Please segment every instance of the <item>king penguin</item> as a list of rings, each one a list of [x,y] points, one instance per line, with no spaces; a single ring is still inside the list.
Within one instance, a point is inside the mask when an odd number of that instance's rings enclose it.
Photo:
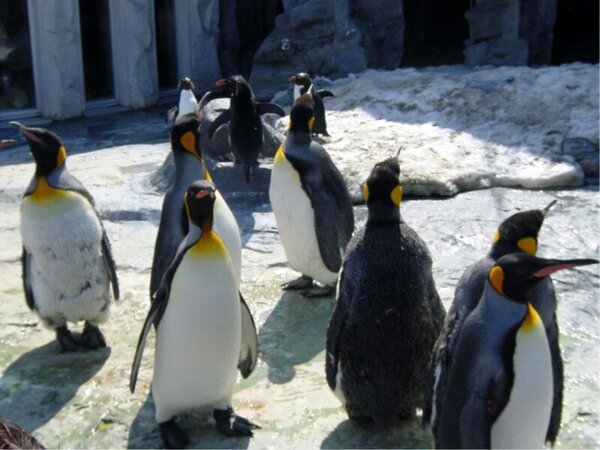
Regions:
[[[176,254],[162,279],[141,332],[134,359],[129,388],[134,391],[146,339],[153,323],[156,328],[156,336],[152,390],[160,436],[166,448],[180,448],[190,443],[185,433],[175,422],[175,416],[191,409],[212,409],[218,431],[229,436],[243,435],[250,436],[255,425],[243,418],[235,415],[232,408],[232,396],[236,380],[236,365],[244,377],[249,376],[255,367],[257,358],[257,337],[253,318],[238,290],[233,263],[221,238],[213,227],[216,190],[211,182],[200,180],[191,184],[185,195],[185,208],[188,219],[188,233],[180,244]]]
[[[342,176],[323,147],[311,139],[311,128],[314,123],[314,113],[312,100],[309,95],[304,95],[295,102],[290,113],[290,124],[288,136],[276,152],[270,181],[269,196],[281,239],[289,265],[294,269],[302,273],[302,277],[283,285],[283,289],[302,289],[305,296],[318,296],[329,295],[333,290],[342,261],[342,256],[353,232],[354,222],[352,206],[349,194]],[[313,280],[320,282],[324,287],[313,287]]]
[[[196,113],[189,113],[178,117],[171,131],[171,143],[175,166],[175,177],[164,198],[158,232],[155,245],[150,284],[150,296],[156,291],[163,275],[174,256],[178,246],[188,232],[188,222],[183,201],[186,190],[193,181],[200,179],[212,181],[203,159],[200,147],[200,139],[199,132],[200,120]],[[234,265],[234,272],[238,286],[241,275],[241,239],[238,224],[233,214],[221,194],[217,190],[215,205],[215,222],[214,227],[224,241]]]
[[[279,105],[271,103],[257,101],[250,85],[242,75],[235,75],[228,78],[217,80],[216,85],[221,91],[213,91],[211,98],[230,97],[230,108],[218,116],[209,128],[209,138],[211,138],[218,128],[225,123],[229,123],[229,138],[231,150],[235,157],[235,162],[242,165],[246,181],[250,181],[252,167],[258,164],[257,160],[263,145],[264,135],[261,114],[272,113],[282,116],[286,115]]]
[[[429,365],[432,349],[444,320],[445,312],[436,289],[432,273],[432,260],[426,245],[413,229],[402,220],[399,209],[402,193],[399,177],[399,165],[396,158],[391,158],[375,165],[363,189],[369,213],[366,225],[355,234],[349,244],[344,259],[337,291],[337,300],[327,331],[326,356],[326,377],[329,386],[344,405],[350,419],[361,421],[375,421],[385,427],[398,418],[404,419],[414,416],[416,409],[422,407],[425,378]]]
[[[199,111],[199,104],[194,93],[194,85],[191,79],[186,77],[179,81],[178,86],[180,93],[178,105],[170,109],[167,114],[167,122],[172,125],[174,124],[178,116]]]
[[[593,259],[577,259],[567,260],[543,259],[521,252],[503,256],[496,261],[487,276],[482,296],[473,312],[466,318],[457,340],[449,375],[446,396],[441,408],[437,433],[434,437],[436,448],[543,448],[551,418],[553,398],[553,379],[551,353],[542,318],[530,300],[529,291],[552,272],[577,266],[599,263]]]
[[[322,99],[326,97],[334,97],[333,92],[326,90],[317,90],[313,85],[312,80],[309,74],[304,72],[301,72],[289,78],[287,82],[294,83],[294,101],[302,95],[308,93],[311,95],[314,105],[315,122],[312,131],[313,135],[322,134],[320,135],[328,136],[324,105]]]
[[[108,238],[94,204],[94,199],[80,181],[67,170],[66,163],[66,150],[58,136],[47,129],[26,127],[16,122],[10,122],[27,140],[36,164],[36,171],[21,201],[21,233],[23,242],[22,263],[24,290],[27,304],[41,319],[45,326],[54,330],[62,351],[73,351],[81,347],[94,349],[106,346],[105,339],[98,326],[110,316],[110,296],[109,289],[111,284],[115,300],[119,299],[119,288],[115,265]],[[85,321],[83,332],[78,340],[68,331],[67,322]]]
[[[444,326],[435,346],[428,381],[423,419],[424,424],[430,424],[434,437],[437,433],[439,412],[448,388],[447,379],[454,356],[456,342],[465,319],[475,308],[481,298],[489,271],[497,259],[506,254],[520,252],[535,255],[538,247],[538,235],[548,211],[557,202],[554,200],[542,210],[530,210],[513,214],[502,222],[495,233],[490,250],[487,255],[467,268],[461,277],[455,290],[454,300],[449,310]],[[560,427],[563,391],[563,364],[559,343],[559,332],[556,314],[557,301],[551,277],[546,277],[537,284],[530,294],[532,303],[540,315],[545,326],[552,357],[554,396],[552,415],[548,430],[547,441],[554,443]]]

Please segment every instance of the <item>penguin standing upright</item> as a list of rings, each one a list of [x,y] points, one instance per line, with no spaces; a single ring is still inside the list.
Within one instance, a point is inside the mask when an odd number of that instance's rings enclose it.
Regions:
[[[412,228],[401,219],[399,207],[403,190],[399,182],[399,166],[396,158],[391,158],[375,165],[364,187],[368,211],[368,218],[365,226],[353,236],[345,255],[338,287],[337,302],[327,330],[326,359],[326,376],[328,384],[343,404],[350,418],[359,421],[374,421],[387,426],[398,418],[410,418],[422,405],[425,380],[434,343],[443,323],[445,312],[436,289],[432,273],[432,260],[426,245]]]
[[[314,119],[313,103],[310,95],[304,95],[295,102],[290,114],[290,126],[287,138],[279,148],[274,159],[269,191],[269,196],[287,259],[292,268],[302,273],[302,277],[283,285],[283,289],[303,289],[303,295],[312,296],[328,295],[332,292],[341,264],[343,252],[352,235],[354,224],[352,205],[348,191],[342,176],[323,147],[312,140],[310,132]],[[313,279],[325,285],[323,288],[313,287]]]
[[[302,72],[288,78],[288,82],[294,83],[294,101],[302,95],[308,93],[311,95],[314,105],[315,122],[312,131],[313,135],[321,134],[325,136],[329,136],[327,129],[324,104],[322,99],[326,97],[334,97],[333,92],[326,90],[317,90],[313,85],[312,80],[309,74]],[[312,85],[314,89],[310,89]]]
[[[57,135],[45,129],[27,127],[15,122],[10,122],[27,140],[36,164],[36,170],[21,202],[21,231],[23,242],[22,264],[24,291],[28,306],[36,312],[46,326],[56,331],[57,339],[63,351],[74,351],[80,346],[93,349],[107,346],[98,325],[107,319],[110,313],[110,299],[109,288],[111,283],[115,300],[119,299],[119,288],[115,266],[107,236],[95,207],[93,198],[80,181],[67,170],[65,148]],[[67,326],[67,322],[86,321],[79,341],[72,335]]]
[[[197,112],[199,109],[199,104],[194,93],[194,85],[191,79],[186,77],[179,81],[178,86],[180,93],[178,105],[170,109],[167,114],[167,122],[172,125],[174,124],[178,116],[184,115],[193,112]]]
[[[457,284],[454,299],[439,337],[435,345],[426,393],[426,402],[423,413],[423,422],[431,425],[434,437],[437,433],[439,413],[448,388],[447,381],[454,355],[456,342],[465,319],[475,308],[481,297],[489,271],[497,259],[509,253],[524,252],[533,255],[537,252],[539,231],[549,210],[557,201],[553,201],[545,209],[524,211],[512,215],[502,222],[494,236],[491,249],[487,255],[467,268]],[[540,281],[530,293],[532,303],[540,315],[545,326],[552,356],[554,383],[554,397],[552,415],[548,430],[547,441],[554,442],[559,430],[561,418],[563,390],[563,364],[559,344],[559,333],[556,312],[557,303],[552,280],[548,277]]]
[[[185,208],[189,221],[187,234],[182,241],[172,262],[164,275],[141,332],[134,358],[129,388],[134,391],[145,342],[152,325],[156,326],[155,356],[152,390],[160,436],[166,448],[181,448],[189,443],[186,433],[175,423],[175,416],[191,409],[212,408],[218,431],[229,436],[243,435],[251,436],[254,424],[234,414],[231,403],[236,379],[236,365],[245,377],[249,376],[256,364],[256,331],[250,311],[239,293],[232,261],[222,240],[213,227],[216,190],[213,184],[207,181],[196,181],[188,187],[185,197]]]
[[[198,179],[212,180],[205,166],[200,147],[200,140],[199,131],[200,120],[194,112],[178,117],[171,131],[171,143],[175,166],[175,178],[164,196],[160,222],[155,245],[150,284],[150,296],[156,291],[163,275],[173,258],[180,243],[188,232],[188,223],[183,200],[184,194],[191,183]],[[233,261],[236,280],[239,286],[241,274],[241,240],[237,221],[221,194],[217,190],[215,205],[215,222],[214,227],[223,240]]]
[[[243,166],[246,181],[250,182],[251,168],[257,164],[257,159],[263,145],[263,128],[261,115],[267,113],[273,113],[284,117],[285,113],[281,107],[272,103],[257,101],[249,84],[242,75],[235,75],[228,78],[218,80],[215,85],[221,89],[220,96],[230,98],[230,105],[229,109],[216,118],[209,130],[210,139],[218,128],[225,123],[229,123],[229,136],[230,146],[235,158],[235,162]],[[219,92],[213,91],[211,98],[218,98]]]
[[[436,448],[543,448],[551,418],[554,386],[550,348],[544,325],[537,310],[529,300],[529,291],[540,281],[552,273],[560,270],[599,262],[592,259],[555,260],[538,258],[526,253],[513,253],[499,258],[489,272],[482,296],[477,306],[465,320],[456,343],[453,362],[448,378],[448,387],[441,408],[437,433],[434,437]]]

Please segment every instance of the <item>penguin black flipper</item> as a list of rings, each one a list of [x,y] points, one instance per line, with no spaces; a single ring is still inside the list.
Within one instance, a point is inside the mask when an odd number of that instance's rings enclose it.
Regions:
[[[331,91],[322,89],[321,90],[317,90],[316,92],[321,98],[330,97],[334,97],[334,95]]]
[[[339,283],[340,292],[338,292],[337,301],[328,326],[326,340],[326,380],[331,390],[336,391],[337,374],[339,362],[339,347],[340,339],[342,335],[348,312],[348,307],[344,299],[350,298],[349,287],[349,283],[344,280],[344,271],[341,271]]]
[[[212,139],[212,137],[219,127],[223,125],[228,123],[231,119],[231,115],[230,110],[225,110],[227,111],[222,112],[211,124],[208,131],[208,135],[209,139]]]
[[[30,281],[30,276],[29,278],[30,270],[30,263],[31,255],[27,251],[25,247],[23,247],[22,255],[21,260],[22,264],[23,284],[24,291],[27,305],[31,310],[35,310],[35,300],[32,287]]]
[[[308,164],[303,158],[291,153],[286,153],[286,157],[299,173],[303,189],[310,199],[315,215],[315,227],[317,239],[321,256],[327,269],[333,272],[338,272],[341,266],[343,252],[352,235],[354,225],[354,221],[351,203],[343,178],[327,153],[318,143],[311,142],[311,153],[317,160],[317,164]],[[314,166],[318,166],[321,170],[313,170]],[[338,245],[330,245],[335,242]]]
[[[467,401],[460,418],[460,435],[468,437],[461,442],[461,448],[481,448],[479,449],[491,448],[491,428],[492,424],[488,410],[483,399],[478,395],[473,394]]]
[[[265,102],[256,102],[256,107],[258,115],[262,115],[267,113],[271,113],[276,114],[284,118],[285,114],[283,109],[278,105],[273,103]]]
[[[548,431],[546,437],[546,442],[554,445],[560,428],[562,413],[564,374],[564,370],[558,338],[559,332],[557,318],[555,312],[552,323],[546,330],[551,354],[553,373],[553,403]]]
[[[120,292],[118,280],[116,270],[116,265],[112,256],[111,246],[106,233],[103,226],[102,227],[103,234],[101,243],[102,245],[102,251],[105,262],[110,273],[110,277],[113,291],[113,296],[115,300],[119,300]]]
[[[258,341],[255,323],[251,313],[241,293],[239,292],[241,311],[242,338],[238,363],[238,368],[243,378],[247,378],[252,373],[256,366],[258,353]]]
[[[167,113],[166,122],[171,125],[174,124],[178,114],[178,108],[179,107],[175,106],[170,109],[169,109]]]
[[[147,337],[152,326],[158,327],[161,319],[167,306],[170,292],[170,287],[178,267],[188,249],[192,247],[193,243],[188,243],[186,238],[181,244],[172,263],[165,272],[158,288],[153,297],[148,314],[146,318],[139,337],[133,362],[130,377],[130,392],[134,392],[140,365]]]
[[[220,98],[230,98],[230,94],[226,91],[222,90],[218,90],[214,91],[208,91],[204,94],[199,103],[199,109],[202,110],[204,106],[210,102],[211,101]]]

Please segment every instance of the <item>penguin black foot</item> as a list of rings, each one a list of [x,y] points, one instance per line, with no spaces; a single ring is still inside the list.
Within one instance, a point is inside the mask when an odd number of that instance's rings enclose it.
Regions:
[[[327,286],[323,287],[317,286],[313,286],[309,288],[302,291],[301,294],[302,296],[310,298],[329,296],[334,292],[333,288]]]
[[[260,426],[257,425],[242,417],[236,415],[231,407],[224,410],[214,409],[213,414],[215,420],[217,429],[221,434],[232,437],[235,436],[253,436],[253,429],[260,429]]]
[[[61,352],[70,352],[78,350],[78,344],[77,342],[66,325],[64,325],[56,329],[57,340],[61,348]]]
[[[106,342],[104,337],[102,333],[99,328],[93,325],[86,321],[83,331],[80,338],[80,345],[86,348],[93,349],[97,349],[102,347],[106,347]]]
[[[282,284],[281,286],[283,290],[300,290],[310,288],[313,284],[312,278],[304,275],[296,279]]]
[[[168,449],[175,448],[185,448],[189,443],[189,439],[187,435],[176,423],[174,418],[168,421],[164,422],[158,424],[159,432],[160,437],[164,448]]]

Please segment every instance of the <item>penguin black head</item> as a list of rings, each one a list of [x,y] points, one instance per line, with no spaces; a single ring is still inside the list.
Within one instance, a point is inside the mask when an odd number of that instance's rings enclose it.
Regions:
[[[172,147],[174,152],[188,152],[198,159],[202,161],[202,153],[200,147],[200,137],[199,132],[200,120],[195,112],[191,112],[177,117],[170,134]]]
[[[178,84],[178,89],[181,90],[189,90],[194,91],[195,87],[191,79],[187,77],[181,79]]]
[[[198,226],[204,228],[211,228],[213,223],[213,209],[216,197],[216,189],[213,183],[203,180],[198,180],[191,184],[188,189],[185,196],[185,203],[188,216],[191,221]]]
[[[512,250],[516,251],[520,250],[534,256],[537,252],[537,238],[545,217],[549,210],[556,202],[554,199],[544,210],[530,210],[521,212],[514,214],[503,221],[500,225],[492,241],[493,246],[493,250],[500,250],[508,247]]]
[[[292,132],[310,132],[314,124],[315,119],[314,116],[314,104],[310,95],[304,94],[295,101],[290,112],[289,130]]]
[[[231,96],[236,97],[252,97],[253,95],[252,90],[249,84],[246,80],[242,75],[234,75],[227,78],[221,79],[216,81],[216,86],[225,89],[229,92]]]
[[[510,299],[522,303],[527,303],[528,301],[526,297],[529,291],[544,278],[560,270],[574,268],[574,267],[599,263],[594,259],[572,259],[568,260],[548,259],[541,258],[525,253],[513,253],[500,257],[490,271],[488,277],[491,284],[497,291]]]
[[[46,129],[29,127],[24,126],[17,122],[9,122],[14,127],[24,136],[27,141],[36,164],[36,176],[48,176],[65,163],[67,154],[65,149],[59,137],[54,133]]]
[[[309,86],[313,83],[309,74],[304,72],[302,72],[290,77],[287,82],[294,83],[300,86],[307,87]]]
[[[364,198],[368,208],[369,214],[369,222],[385,222],[390,221],[397,222],[399,219],[399,208],[402,197],[402,187],[399,180],[400,169],[398,159],[394,157],[376,163],[363,187]]]

